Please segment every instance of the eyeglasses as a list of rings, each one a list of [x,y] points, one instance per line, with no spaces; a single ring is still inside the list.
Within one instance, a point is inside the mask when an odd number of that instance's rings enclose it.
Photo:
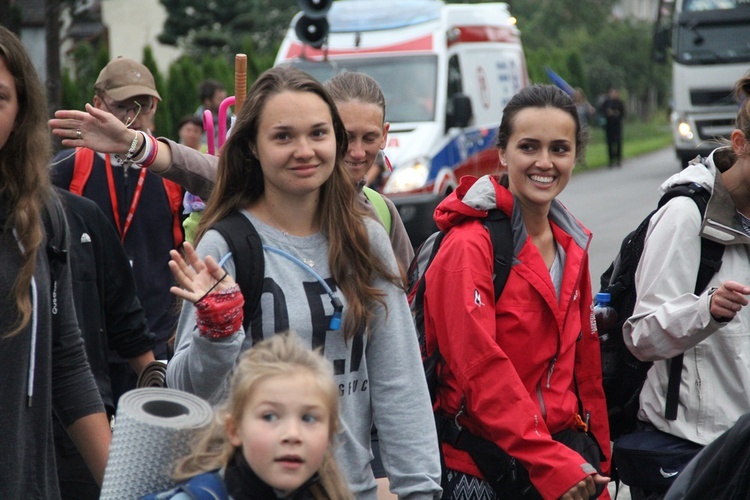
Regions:
[[[112,104],[108,104],[106,99],[102,98],[102,101],[109,112],[111,113],[124,123],[126,127],[130,127],[135,121],[141,112],[148,113],[153,109],[153,100],[149,99],[145,104],[135,100],[130,103],[126,101],[118,102],[113,100]]]

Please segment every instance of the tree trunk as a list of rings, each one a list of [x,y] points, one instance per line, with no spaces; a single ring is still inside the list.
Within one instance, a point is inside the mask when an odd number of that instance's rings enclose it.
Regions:
[[[61,28],[60,13],[61,9],[60,0],[46,0],[45,11],[46,53],[46,71],[47,77],[46,86],[47,92],[48,112],[51,118],[56,109],[60,109],[62,100],[61,91],[60,46],[60,32]]]

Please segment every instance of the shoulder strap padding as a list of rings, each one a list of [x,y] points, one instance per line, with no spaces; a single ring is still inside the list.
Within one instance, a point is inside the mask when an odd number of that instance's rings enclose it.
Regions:
[[[43,209],[42,216],[46,237],[46,253],[49,264],[51,277],[51,282],[53,289],[58,280],[62,267],[67,261],[67,237],[64,210],[59,196],[53,191],[51,196],[47,200]]]
[[[182,226],[182,217],[181,219],[183,204],[183,191],[180,185],[172,181],[162,178],[162,180],[166,194],[168,198],[171,211],[173,215],[173,236],[175,248],[179,247],[184,242],[184,232]]]
[[[253,325],[252,336],[262,335],[255,322],[260,316],[260,298],[262,294],[264,275],[264,257],[261,239],[256,229],[249,219],[239,211],[236,211],[215,223],[211,228],[217,230],[227,242],[235,264],[236,272],[235,280],[238,284],[245,300],[243,308],[244,316],[243,325],[247,334],[249,326]]]
[[[705,289],[713,276],[721,266],[725,245],[706,238],[701,238],[701,259],[695,285],[694,293],[699,296]],[[684,355],[680,354],[669,361],[669,377],[666,397],[665,416],[666,420],[676,420],[679,397],[679,389],[682,373]],[[703,217],[710,197],[710,192],[698,183],[675,186],[665,193],[659,201],[660,208],[669,200],[677,196],[688,196],[695,202]]]
[[[83,195],[83,190],[90,176],[93,166],[95,153],[92,149],[78,147],[80,148],[76,148],[74,166],[73,176],[69,187],[69,191],[78,195]]]
[[[366,186],[363,186],[363,192],[375,209],[380,220],[389,235],[391,234],[391,225],[392,227],[391,215],[387,205],[382,195],[378,192]]]

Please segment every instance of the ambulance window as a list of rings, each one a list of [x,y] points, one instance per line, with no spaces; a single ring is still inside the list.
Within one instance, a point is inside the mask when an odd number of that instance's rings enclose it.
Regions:
[[[448,99],[456,93],[463,93],[460,68],[457,54],[453,55],[448,62],[448,71],[447,94]]]

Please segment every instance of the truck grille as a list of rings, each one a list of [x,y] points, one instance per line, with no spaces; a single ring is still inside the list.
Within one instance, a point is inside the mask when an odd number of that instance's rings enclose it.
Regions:
[[[690,92],[690,98],[692,106],[707,106],[724,105],[726,106],[736,104],[732,90],[727,88],[728,89],[708,89],[694,90]]]
[[[735,120],[731,118],[722,118],[724,119],[701,120],[696,121],[696,126],[700,140],[710,140],[716,138],[729,138],[735,125]]]

